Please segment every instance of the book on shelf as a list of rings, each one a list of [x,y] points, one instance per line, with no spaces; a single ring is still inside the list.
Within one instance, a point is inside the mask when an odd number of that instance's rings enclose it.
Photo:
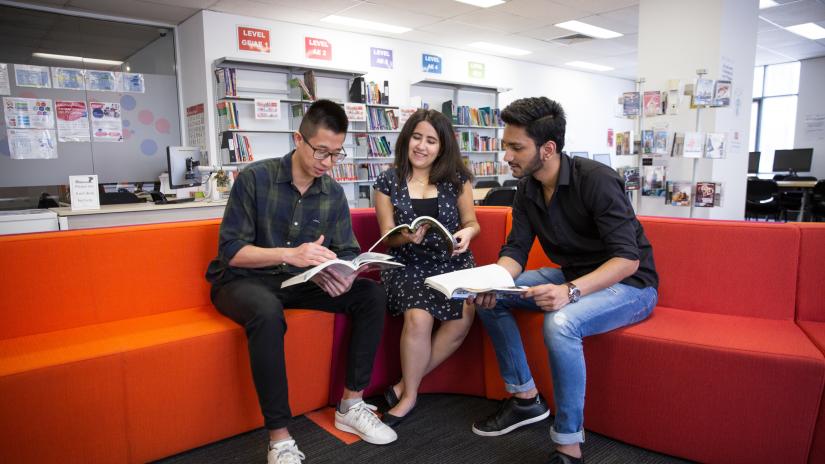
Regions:
[[[382,108],[370,107],[368,110],[368,126],[370,130],[376,130],[385,131],[398,129],[398,118],[396,114],[396,110],[392,108]]]
[[[456,271],[429,277],[424,280],[425,285],[441,293],[450,299],[463,299],[483,293],[495,292],[497,299],[512,297],[517,297],[527,291],[530,287],[516,286],[510,273],[504,268],[496,264],[489,265]]]
[[[659,91],[644,91],[643,98],[644,116],[654,116],[662,114],[662,93]]]
[[[716,80],[714,87],[714,95],[712,103],[712,106],[719,107],[725,107],[730,105],[730,99],[732,94],[731,81],[727,80]]]
[[[633,155],[635,147],[634,136],[633,131],[627,131],[623,132],[616,133],[616,155],[620,156],[625,155]]]
[[[713,104],[714,88],[714,81],[711,79],[701,78],[697,78],[694,85],[692,104],[695,106],[707,106]]]
[[[662,197],[665,195],[666,177],[666,166],[654,166],[643,166],[642,171],[642,196]]]
[[[640,107],[641,100],[639,92],[624,92],[622,101],[623,105],[623,112],[624,116],[638,116],[640,112],[641,105]]]
[[[677,132],[674,133],[673,142],[671,149],[671,157],[679,157],[683,156],[684,152],[685,133]]]
[[[224,101],[218,101],[217,106],[218,125],[220,131],[232,130],[239,129],[238,122],[238,113],[237,106],[234,102]]]
[[[706,134],[704,149],[704,158],[719,159],[725,157],[726,146],[726,137],[725,133],[716,133],[710,132]]]
[[[682,156],[689,158],[698,158],[702,157],[705,139],[704,138],[704,134],[700,132],[685,132],[684,137],[684,147]]]
[[[455,238],[444,225],[434,218],[429,216],[419,216],[409,224],[403,224],[397,225],[385,233],[368,251],[371,251],[388,237],[404,232],[415,233],[422,227],[426,225],[429,226],[429,230],[441,236],[447,244],[449,253],[452,253],[454,249],[458,246],[457,242]]]
[[[328,268],[330,268],[342,275],[360,274],[369,270],[381,269],[385,269],[393,267],[403,267],[403,264],[393,261],[394,257],[383,253],[367,252],[362,253],[352,260],[333,259],[313,267],[306,271],[282,282],[281,288],[286,288],[295,285],[301,284],[309,281],[320,272]]]
[[[668,149],[668,132],[665,130],[654,130],[653,154],[660,155],[666,155],[669,153]]]
[[[314,101],[317,96],[317,90],[316,86],[315,75],[312,70],[308,70],[304,72],[304,83],[309,94],[309,99]]]
[[[716,203],[716,183],[712,182],[696,182],[696,189],[694,206],[699,207],[713,207]]]
[[[365,79],[361,76],[354,78],[350,86],[349,93],[349,101],[355,103],[366,103],[366,99],[367,91]]]
[[[692,187],[691,182],[681,181],[668,181],[666,184],[666,188],[665,203],[672,206],[690,206]]]
[[[455,105],[451,99],[447,101],[443,102],[441,108],[441,112],[449,119],[450,119],[453,124],[458,124],[458,117],[456,111]]]
[[[222,147],[228,150],[230,163],[241,163],[254,161],[254,157],[250,140],[248,136],[242,133],[224,132],[222,136]]]
[[[351,163],[335,163],[329,173],[335,181],[354,181],[359,179],[356,173],[356,168],[355,164]]]
[[[288,80],[288,85],[290,89],[290,96],[294,98],[305,100],[314,101],[313,95],[306,83],[299,78],[295,77]]]
[[[237,96],[236,79],[236,70],[233,68],[219,68],[215,70],[215,75],[217,84],[218,96],[220,98]]]

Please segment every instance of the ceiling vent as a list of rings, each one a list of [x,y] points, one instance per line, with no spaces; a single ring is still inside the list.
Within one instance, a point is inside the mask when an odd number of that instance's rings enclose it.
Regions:
[[[553,43],[557,43],[565,45],[571,45],[585,42],[590,41],[595,39],[590,36],[578,33],[546,40],[546,41]]]

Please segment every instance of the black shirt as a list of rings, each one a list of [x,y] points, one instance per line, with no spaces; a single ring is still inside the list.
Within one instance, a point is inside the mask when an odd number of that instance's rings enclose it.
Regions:
[[[593,271],[614,256],[639,261],[638,271],[620,282],[637,288],[658,287],[658,277],[655,269],[652,249],[624,191],[623,181],[614,170],[604,164],[581,157],[572,158],[560,153],[560,168],[557,186],[549,205],[545,204],[541,183],[530,176],[520,179],[512,210],[514,225],[499,255],[512,258],[524,268],[531,247],[536,236],[547,256],[561,268],[568,282]]]

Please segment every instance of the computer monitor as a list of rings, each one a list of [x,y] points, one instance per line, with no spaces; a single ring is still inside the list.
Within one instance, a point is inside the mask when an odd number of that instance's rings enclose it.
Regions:
[[[754,152],[749,152],[748,169],[748,174],[755,174],[759,172],[759,164],[760,160],[761,152],[757,151],[752,151]]]
[[[793,175],[799,172],[810,172],[812,163],[813,148],[794,148],[796,149],[776,150],[774,154],[773,172],[788,172]]]
[[[587,152],[571,152],[570,155],[572,157],[581,157],[590,159],[589,158],[589,153]]]
[[[594,154],[592,159],[608,166],[611,166],[610,154]]]
[[[195,147],[179,147],[169,146],[167,149],[167,157],[170,189],[180,189],[201,186],[201,175],[198,169],[201,163],[201,152],[199,148]]]

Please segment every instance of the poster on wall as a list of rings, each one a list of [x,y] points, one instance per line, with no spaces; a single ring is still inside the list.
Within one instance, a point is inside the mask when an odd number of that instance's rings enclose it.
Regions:
[[[390,49],[386,49],[371,47],[370,52],[370,59],[372,67],[389,69],[393,69],[393,51]]]
[[[87,70],[86,73],[86,89],[93,91],[110,91],[112,92],[117,91],[117,77],[114,72],[108,71]]]
[[[52,99],[36,99],[4,97],[3,100],[5,123],[8,128],[23,129],[29,128],[44,129],[54,128]]]
[[[427,54],[422,54],[422,71],[426,73],[438,74],[442,74],[442,60],[440,56],[433,55]]]
[[[54,88],[58,89],[85,90],[85,70],[73,68],[52,67],[52,78]]]
[[[305,37],[305,56],[310,59],[331,60],[332,56],[331,43],[324,39],[309,37]]]
[[[49,67],[43,66],[37,66],[14,64],[16,86],[21,87],[50,88],[51,84],[49,72]]]
[[[55,135],[54,129],[7,129],[7,137],[11,159],[57,159]]]
[[[123,138],[120,103],[112,102],[90,102],[93,140],[99,142],[122,142]]]
[[[57,133],[59,142],[90,142],[88,111],[85,101],[55,101],[55,110],[57,118]]]
[[[485,78],[485,64],[478,62],[468,62],[468,77],[472,78],[481,79]]]
[[[72,211],[81,210],[93,210],[100,209],[99,193],[98,184],[98,179],[97,175],[77,175],[73,176],[69,176],[69,184],[71,204]]]
[[[263,53],[269,53],[271,49],[270,44],[270,30],[266,28],[242,26],[237,26],[238,50],[241,51],[245,51]]]
[[[199,104],[187,107],[186,111],[187,137],[187,146],[194,147],[199,147],[204,152],[206,152],[206,135],[205,123],[204,104]]]
[[[4,63],[0,63],[0,95],[10,95],[10,84],[8,72],[8,64]]]
[[[366,105],[359,103],[344,103],[344,109],[349,121],[354,122],[366,122]]]
[[[131,93],[145,93],[145,83],[143,74],[137,73],[121,73],[121,91]]]

